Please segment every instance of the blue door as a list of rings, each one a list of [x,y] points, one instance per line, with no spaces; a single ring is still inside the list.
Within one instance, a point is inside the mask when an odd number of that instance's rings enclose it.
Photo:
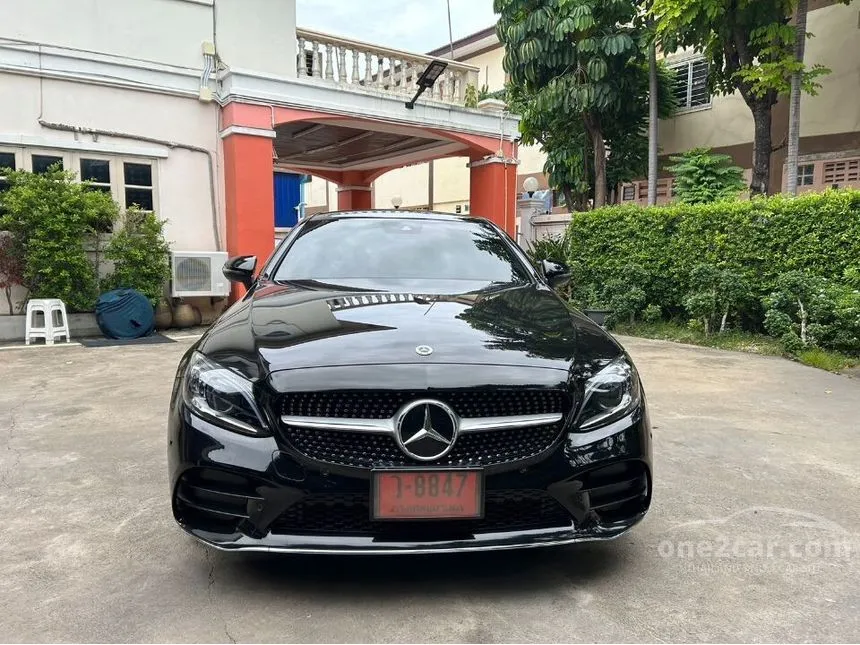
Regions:
[[[276,228],[290,228],[296,225],[298,217],[298,208],[301,198],[301,187],[302,175],[297,174],[276,172],[274,176],[274,224]]]

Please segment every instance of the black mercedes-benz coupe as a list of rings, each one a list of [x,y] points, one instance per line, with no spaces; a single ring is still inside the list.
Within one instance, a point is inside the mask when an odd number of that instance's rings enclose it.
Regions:
[[[258,272],[255,257],[232,258],[224,267],[225,275],[248,289],[180,360],[169,413],[169,469],[173,514],[182,528],[205,544],[225,550],[352,554],[453,552],[546,546],[618,537],[644,517],[651,500],[651,433],[641,381],[628,355],[610,335],[560,299],[553,289],[569,278],[566,267],[545,261],[536,266],[505,233],[487,220],[426,212],[370,211],[315,215],[298,224]]]

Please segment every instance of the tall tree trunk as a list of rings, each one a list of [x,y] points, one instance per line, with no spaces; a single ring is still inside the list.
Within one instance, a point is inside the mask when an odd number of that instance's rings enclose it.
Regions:
[[[658,176],[658,90],[659,92],[656,55],[656,45],[653,41],[649,48],[649,122],[648,143],[649,147],[648,154],[648,206],[656,205]]]
[[[799,307],[801,322],[801,331],[800,335],[803,345],[806,346],[808,338],[807,332],[808,326],[808,313],[802,301],[798,298],[797,300]]]
[[[568,211],[570,214],[576,210],[576,202],[574,198],[574,194],[572,190],[569,186],[562,187],[562,191],[565,197],[565,204]]]
[[[802,87],[802,71],[797,71],[792,75],[789,111],[789,129],[787,145],[787,192],[796,196],[798,192],[798,164],[800,133],[800,118]],[[805,54],[805,46],[808,8],[808,0],[798,0],[796,15],[796,32],[795,57],[798,62],[803,63]]]
[[[766,99],[754,99],[749,103],[754,121],[753,166],[750,188],[751,196],[764,195],[769,194],[770,164],[772,150],[772,138],[771,134],[772,116],[772,103]]]
[[[606,164],[606,149],[603,134],[602,125],[598,116],[590,114],[586,114],[584,123],[592,142],[593,152],[595,189],[594,200],[594,208],[599,208],[605,206],[607,201]]]

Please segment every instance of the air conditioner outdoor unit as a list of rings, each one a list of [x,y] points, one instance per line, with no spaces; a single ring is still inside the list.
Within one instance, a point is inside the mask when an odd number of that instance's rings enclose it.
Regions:
[[[173,297],[220,297],[227,296],[231,290],[228,280],[223,276],[222,269],[228,257],[226,252],[183,252],[177,251],[171,253],[171,292]]]

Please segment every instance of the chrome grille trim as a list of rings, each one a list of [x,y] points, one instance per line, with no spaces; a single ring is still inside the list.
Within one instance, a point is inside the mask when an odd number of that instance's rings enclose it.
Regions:
[[[360,419],[316,417],[283,415],[280,420],[284,425],[313,429],[338,430],[343,431],[395,435],[395,418],[383,419]],[[458,418],[459,432],[463,433],[480,432],[513,428],[533,427],[553,424],[561,421],[563,417],[562,413],[521,415],[498,417],[470,418]]]
[[[459,418],[459,429],[460,433],[476,432],[514,428],[530,427],[554,424],[560,422],[563,417],[562,413],[549,413],[545,414],[538,414],[495,417],[473,418]]]

